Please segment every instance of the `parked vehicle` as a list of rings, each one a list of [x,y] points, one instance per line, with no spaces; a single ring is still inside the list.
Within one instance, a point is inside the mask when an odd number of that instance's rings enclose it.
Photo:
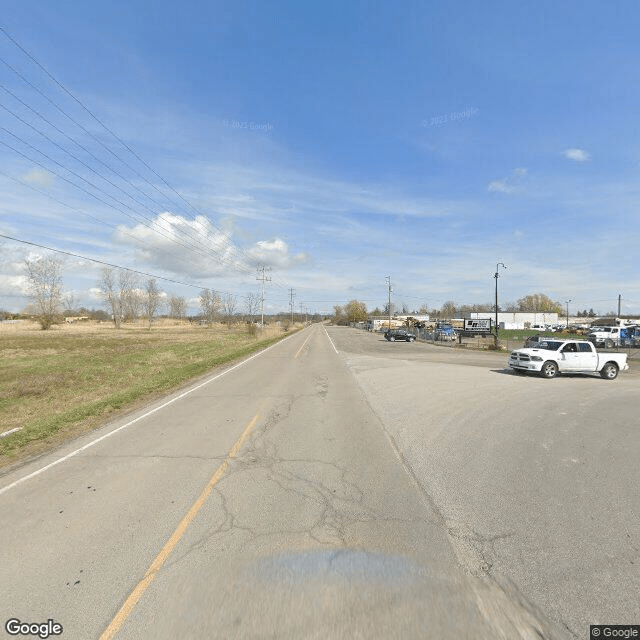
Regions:
[[[437,323],[434,333],[434,340],[447,341],[452,341],[456,339],[457,333],[454,327],[448,324],[442,323]]]
[[[633,327],[621,326],[597,326],[591,328],[585,339],[592,342],[597,347],[611,348],[614,346],[622,346],[626,341],[631,339],[633,334]]]
[[[510,356],[508,364],[515,372],[535,372],[546,378],[553,378],[559,373],[599,373],[603,379],[612,380],[616,378],[619,371],[628,370],[627,357],[626,353],[598,353],[592,342],[584,340],[563,340],[551,338],[547,339],[541,338],[535,347],[525,348],[513,351]]]
[[[409,342],[415,341],[415,336],[404,329],[390,329],[392,330],[387,330],[384,334],[385,339],[392,342],[402,340]]]
[[[627,327],[627,337],[623,339],[623,345],[626,346],[640,347],[640,326]]]

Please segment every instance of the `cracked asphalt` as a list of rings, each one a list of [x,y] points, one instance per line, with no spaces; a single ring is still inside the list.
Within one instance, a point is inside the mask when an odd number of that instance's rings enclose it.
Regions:
[[[390,344],[377,335],[345,328],[314,325],[243,363],[99,430],[0,478],[0,585],[3,617],[29,622],[52,620],[63,625],[63,638],[367,638],[510,639],[587,637],[588,624],[638,621],[637,377],[632,373],[614,382],[574,377],[545,381],[508,375],[505,356],[456,352],[422,344]],[[603,433],[602,421],[613,406],[616,412]]]

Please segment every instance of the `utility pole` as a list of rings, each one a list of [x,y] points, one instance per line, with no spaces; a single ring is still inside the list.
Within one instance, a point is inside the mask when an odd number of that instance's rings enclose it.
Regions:
[[[293,288],[290,288],[290,300],[291,320],[292,325],[293,323],[293,304],[294,292]]]
[[[261,280],[261,326],[264,326],[264,285],[265,281],[270,282],[272,278],[264,273],[272,268],[264,266],[258,268],[258,273],[262,275],[257,276],[256,280]]]
[[[569,302],[573,301],[570,299],[566,301],[565,300],[566,308],[566,327],[568,330],[569,322],[569,306],[568,308]]]
[[[621,312],[621,294],[619,294],[618,299],[618,318],[620,318]]]
[[[498,288],[499,268],[501,265],[504,269],[508,268],[501,262],[496,264],[496,271],[494,275],[495,281],[495,348],[498,349]]]
[[[391,292],[392,294],[391,278],[392,277],[388,276],[384,278],[386,279],[385,280],[388,285],[388,330],[391,330]]]

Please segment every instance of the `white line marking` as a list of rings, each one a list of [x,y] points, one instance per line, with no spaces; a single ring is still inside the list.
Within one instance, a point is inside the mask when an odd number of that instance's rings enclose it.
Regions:
[[[294,357],[294,359],[297,359],[298,356],[304,347],[307,343],[311,336],[311,332],[300,348]]]
[[[212,382],[226,375],[232,371],[242,366],[276,346],[297,335],[297,333],[291,335],[264,349],[219,374],[212,377],[192,388],[171,399],[159,406],[104,435],[55,461],[27,475],[0,489],[0,495],[8,491],[14,487],[40,474],[54,466],[69,459],[120,431],[157,412],[164,408]]]
[[[325,326],[323,324],[323,328],[333,348],[337,355],[339,353],[328,333]]]
[[[9,435],[18,431],[22,430],[22,427],[18,427],[2,433],[0,434],[0,438],[5,437]]]

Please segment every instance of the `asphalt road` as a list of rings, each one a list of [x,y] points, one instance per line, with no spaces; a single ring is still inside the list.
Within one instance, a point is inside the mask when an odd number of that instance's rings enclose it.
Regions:
[[[11,617],[27,623],[60,623],[63,638],[421,638],[454,639],[587,638],[589,624],[639,622],[640,578],[638,372],[631,371],[613,382],[575,376],[547,380],[511,375],[506,369],[506,356],[463,352],[424,344],[388,343],[378,334],[316,324],[240,364],[213,373],[188,388],[0,478],[0,580],[2,624]]]

